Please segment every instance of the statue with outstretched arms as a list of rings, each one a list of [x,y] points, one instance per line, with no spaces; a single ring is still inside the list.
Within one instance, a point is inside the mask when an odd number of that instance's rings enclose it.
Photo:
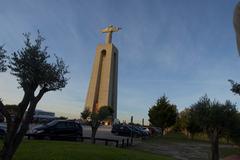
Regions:
[[[101,30],[102,33],[106,33],[106,38],[105,43],[107,44],[112,43],[112,34],[113,32],[117,32],[122,29],[120,27],[116,27],[112,25],[109,25],[108,27]]]

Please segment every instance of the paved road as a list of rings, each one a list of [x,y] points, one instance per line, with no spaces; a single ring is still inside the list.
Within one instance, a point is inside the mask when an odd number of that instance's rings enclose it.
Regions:
[[[96,138],[102,138],[113,139],[120,140],[129,138],[130,137],[117,136],[111,133],[111,130],[112,126],[100,126],[97,131]],[[91,127],[89,126],[83,126],[83,136],[86,137],[90,137],[91,135]],[[135,142],[138,142],[136,141],[140,139],[135,139]]]
[[[99,138],[104,138],[113,137],[117,137],[111,133],[111,126],[100,126],[97,131],[96,137]],[[89,126],[82,126],[83,128],[83,136],[87,137],[91,136],[91,127]]]
[[[136,149],[141,150],[148,152],[154,153],[155,154],[168,155],[175,158],[177,160],[206,160],[210,159],[210,144],[206,143],[198,142],[177,142],[165,140],[164,139],[162,140],[158,139],[160,140],[150,141],[144,141],[141,143],[133,147]],[[223,150],[229,148],[234,148],[234,146],[230,145],[220,145],[220,148]]]

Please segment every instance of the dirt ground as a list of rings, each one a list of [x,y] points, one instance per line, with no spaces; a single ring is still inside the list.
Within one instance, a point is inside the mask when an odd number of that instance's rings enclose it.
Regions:
[[[209,160],[210,158],[210,146],[208,143],[194,142],[175,142],[169,141],[171,142],[159,140],[148,142],[150,141],[146,140],[139,144],[135,146],[134,145],[134,149],[145,151],[157,154],[166,155],[170,156],[177,160]],[[230,148],[236,148],[232,145],[220,145],[220,150],[226,150]]]

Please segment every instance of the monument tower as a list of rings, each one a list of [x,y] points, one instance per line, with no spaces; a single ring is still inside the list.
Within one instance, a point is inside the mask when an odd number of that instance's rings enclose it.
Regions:
[[[102,106],[112,106],[114,111],[113,119],[117,118],[117,91],[118,69],[118,51],[116,47],[112,44],[112,33],[118,31],[122,28],[115,27],[111,25],[106,28],[101,30],[102,33],[106,33],[106,35],[105,44],[99,44],[96,49],[96,54],[93,66],[93,68],[90,81],[87,95],[85,105],[85,107],[89,109],[90,111],[95,112]]]

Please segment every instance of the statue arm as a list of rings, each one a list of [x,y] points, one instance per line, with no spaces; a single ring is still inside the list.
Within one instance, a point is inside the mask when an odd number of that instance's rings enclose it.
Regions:
[[[104,29],[101,30],[102,33],[115,32],[117,32],[123,28],[117,27],[109,26],[111,27],[108,27]]]

